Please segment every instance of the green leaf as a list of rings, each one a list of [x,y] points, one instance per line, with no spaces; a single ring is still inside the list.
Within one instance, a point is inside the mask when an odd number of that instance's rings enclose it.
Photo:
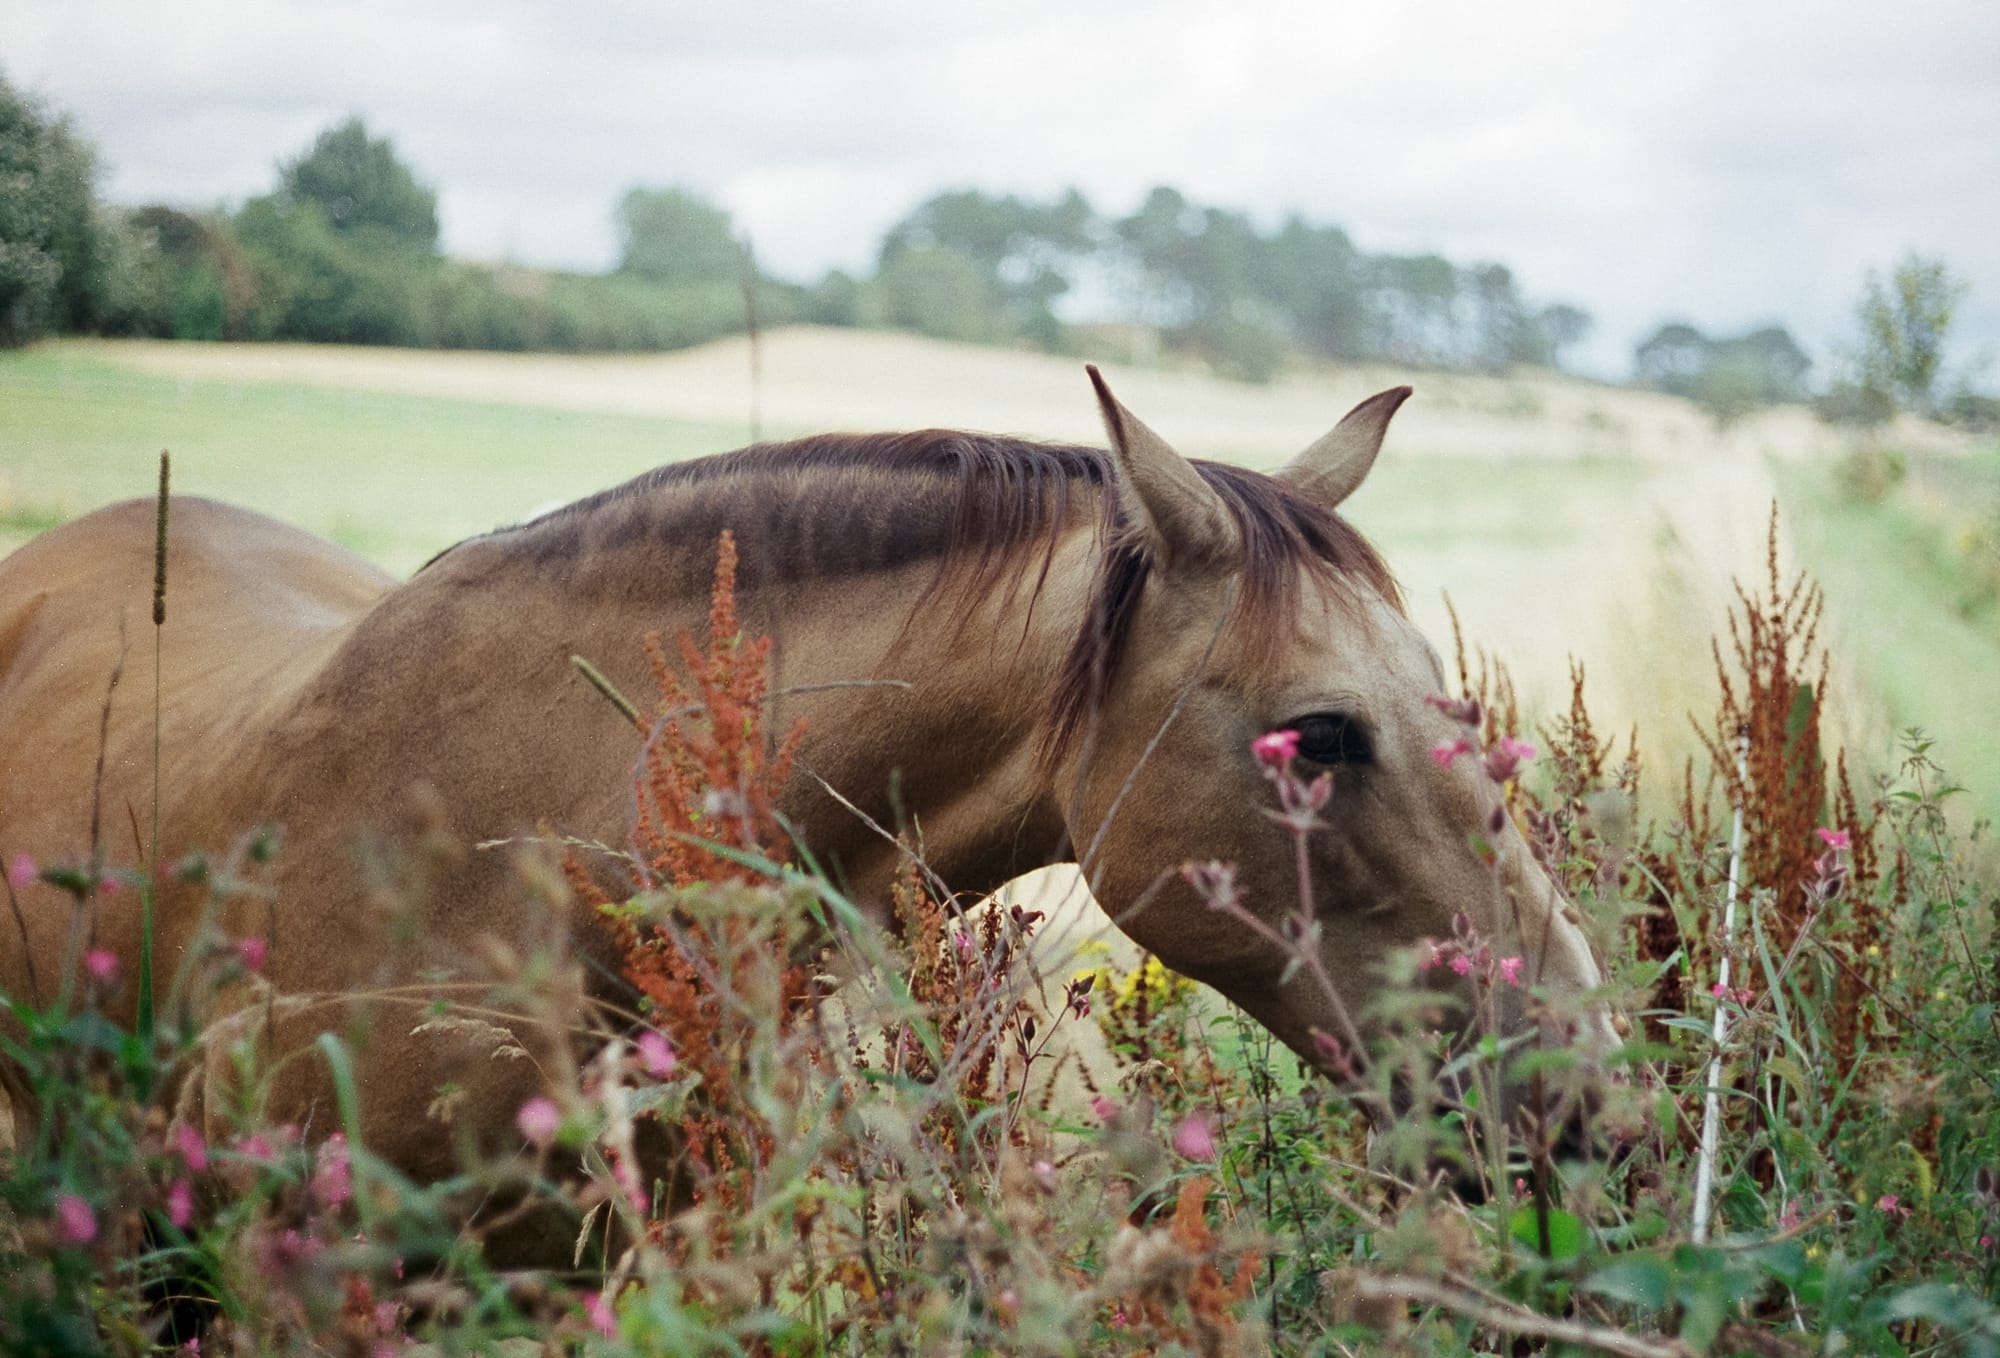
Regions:
[[[1805,1247],[1797,1238],[1770,1243],[1747,1252],[1744,1258],[1790,1288],[1796,1288],[1805,1276],[1808,1263]]]
[[[1728,1305],[1726,1293],[1718,1277],[1700,1280],[1708,1285],[1682,1288],[1683,1313],[1678,1338],[1698,1353],[1705,1353],[1713,1343],[1727,1317]]]
[[[1547,1214],[1549,1242],[1549,1259],[1554,1262],[1565,1262],[1577,1258],[1582,1252],[1586,1242],[1586,1234],[1581,1220],[1572,1213],[1551,1208]],[[1535,1205],[1531,1202],[1518,1206],[1509,1219],[1509,1231],[1513,1238],[1531,1249],[1541,1249],[1540,1232]]]
[[[1592,1274],[1582,1285],[1584,1289],[1604,1297],[1648,1310],[1661,1310],[1667,1303],[1673,1272],[1663,1259],[1647,1256],[1630,1256],[1618,1260]]]

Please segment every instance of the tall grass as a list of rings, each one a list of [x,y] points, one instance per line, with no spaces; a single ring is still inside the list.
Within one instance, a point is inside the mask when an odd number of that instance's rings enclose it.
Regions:
[[[764,652],[735,623],[725,550],[707,639],[648,643],[659,692],[633,701],[636,834],[623,851],[550,839],[521,886],[593,902],[621,957],[630,1003],[547,1067],[549,1087],[518,1110],[519,1152],[431,1186],[404,1182],[354,1137],[356,1090],[344,1083],[340,1130],[275,1127],[262,1113],[258,1006],[214,1027],[210,996],[257,980],[258,941],[205,935],[150,1041],[103,1017],[117,963],[84,958],[77,1006],[41,1008],[16,995],[6,1053],[29,1076],[42,1114],[0,1178],[0,1347],[21,1352],[398,1352],[421,1340],[468,1352],[515,1338],[598,1353],[1755,1353],[2000,1353],[2000,1039],[1991,888],[1970,874],[1931,747],[1913,736],[1896,777],[1855,789],[1817,727],[1820,648],[1811,587],[1778,573],[1741,592],[1731,637],[1718,644],[1714,756],[1655,776],[1595,731],[1579,674],[1563,717],[1524,732],[1503,668],[1462,664],[1457,710],[1540,856],[1590,921],[1635,1032],[1604,1080],[1579,1056],[1462,1025],[1422,983],[1427,967],[1463,963],[1489,995],[1530,980],[1469,932],[1400,956],[1372,1047],[1346,1041],[1352,1089],[1310,1079],[1241,1016],[1212,1014],[1158,965],[1080,967],[1040,951],[1034,912],[960,901],[912,855],[891,902],[851,900],[792,845],[774,808],[789,744],[763,728]],[[494,1221],[453,1211],[455,1197],[506,1178],[572,1224],[575,1252],[540,1273],[496,1274],[481,1250]],[[229,1062],[243,1091],[233,1134],[210,1142],[159,1108],[160,1071],[196,1058]],[[1503,1080],[1591,1097],[1599,1142],[1576,1156],[1495,1115]],[[1698,1113],[1712,1090],[1722,1114],[1711,1239],[1690,1234]],[[1071,1040],[1088,1033],[1118,1053],[1118,1073],[1071,1104],[1049,1092]],[[1307,835],[1323,795],[1294,777],[1281,742],[1264,747],[1276,809]],[[225,861],[177,865],[221,897],[247,888],[266,840],[248,840]],[[1739,809],[1746,825],[1739,928],[1717,927],[1729,857],[1721,828]],[[89,891],[134,870],[18,862],[9,869]],[[1664,776],[1678,814],[1644,825],[1632,807],[1643,779]],[[1221,867],[1196,869],[1217,909],[1230,908]],[[441,1008],[432,1022],[479,1025],[477,1013]],[[1563,1000],[1533,993],[1538,1011],[1559,1025]],[[521,958],[517,987],[556,970]],[[1732,1018],[1722,1051],[1711,1036],[1718,1005]],[[346,1049],[330,1035],[320,1051],[339,1072]]]

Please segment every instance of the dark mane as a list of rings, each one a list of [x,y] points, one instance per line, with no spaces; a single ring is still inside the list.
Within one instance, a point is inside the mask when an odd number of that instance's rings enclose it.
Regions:
[[[771,444],[664,466],[500,535],[548,570],[637,543],[682,542],[703,548],[690,583],[701,588],[709,568],[706,547],[724,526],[736,536],[741,584],[868,572],[934,559],[939,567],[911,617],[921,616],[924,602],[956,603],[996,588],[1038,594],[1060,537],[1077,517],[1088,516],[1102,545],[1085,620],[1072,643],[1056,687],[1043,752],[1051,757],[1071,740],[1101,703],[1122,656],[1154,561],[1127,540],[1109,455],[1101,449],[952,431],[928,430],[904,434],[835,435]],[[1221,496],[1241,528],[1246,555],[1230,626],[1253,660],[1280,645],[1307,575],[1336,587],[1365,587],[1400,609],[1400,592],[1381,557],[1353,526],[1262,472],[1196,460],[1199,475]]]

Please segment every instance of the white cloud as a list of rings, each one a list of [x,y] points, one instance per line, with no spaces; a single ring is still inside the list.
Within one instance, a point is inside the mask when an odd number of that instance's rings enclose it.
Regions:
[[[1696,0],[1666,9],[1568,1],[1504,6],[1430,0],[1367,7],[1259,0],[1224,9],[1190,0],[978,7],[854,0],[839,5],[621,0],[559,6],[520,0],[182,0],[4,0],[8,75],[71,111],[102,150],[112,197],[210,203],[265,191],[277,165],[334,119],[359,111],[438,189],[449,249],[592,268],[611,258],[611,205],[634,182],[686,182],[717,196],[743,219],[769,265],[798,276],[868,264],[880,231],[928,191],[953,185],[1047,194],[1076,183],[1102,208],[1123,212],[1158,181],[1274,222],[1290,211],[1343,225],[1368,248],[1435,250],[1508,262],[1532,295],[1578,301],[1600,316],[1592,358],[1618,370],[1638,333],[1671,312],[1719,330],[1779,317],[1814,347],[1841,333],[1863,270],[1914,248],[1944,255],[1975,284],[1968,342],[2000,349],[1999,86],[1989,69],[2000,42],[2000,9],[1983,0],[1737,4]]]

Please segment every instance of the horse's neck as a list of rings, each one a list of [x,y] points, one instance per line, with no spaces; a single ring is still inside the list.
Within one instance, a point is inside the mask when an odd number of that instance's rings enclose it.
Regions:
[[[958,889],[985,890],[1059,856],[1061,823],[1032,757],[1048,690],[1076,613],[1062,589],[1044,589],[1030,618],[1031,587],[1000,597],[964,601],[963,614],[910,620],[910,608],[936,573],[933,561],[878,572],[744,584],[737,602],[745,633],[772,637],[772,700],[764,729],[775,741],[801,717],[808,723],[799,769],[783,805],[817,858],[838,868],[862,898],[884,896],[902,853],[884,833],[904,832],[938,875]],[[632,731],[569,661],[586,658],[643,707],[654,692],[640,642],[648,632],[704,638],[709,599],[685,586],[690,562],[647,559],[667,548],[638,546],[559,570],[532,566],[498,540],[462,548],[413,581],[374,623],[375,662],[407,670],[406,689],[452,693],[451,701],[422,704],[422,729],[383,733],[391,747],[410,742],[453,754],[434,781],[450,780],[463,834],[503,837],[545,817],[569,832],[623,844],[629,820],[629,774],[638,744]]]

